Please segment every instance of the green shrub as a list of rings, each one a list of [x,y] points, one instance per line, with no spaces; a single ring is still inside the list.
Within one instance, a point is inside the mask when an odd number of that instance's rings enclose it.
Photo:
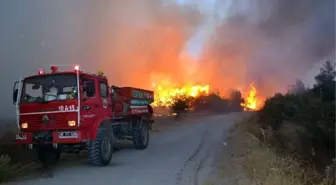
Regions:
[[[264,106],[259,112],[259,116],[261,127],[265,129],[270,125],[274,130],[278,129],[281,125],[283,121],[283,117],[282,114],[284,110],[284,103],[286,99],[286,97],[281,94],[277,94],[273,97],[268,99],[266,99]]]
[[[306,146],[311,148],[311,152],[302,152],[306,150],[297,150],[297,155],[302,158],[311,160],[317,167],[325,167],[328,163],[329,165],[334,157],[335,159],[335,66],[333,62],[327,61],[324,66],[316,77],[316,84],[314,88],[299,92],[283,94],[278,94],[266,100],[264,107],[258,112],[259,122],[262,128],[266,129],[271,126],[275,134],[272,141],[279,141],[284,140],[278,132],[283,125],[284,121],[296,124],[297,128],[303,128],[303,131],[300,136],[301,141],[298,143],[304,143]],[[283,151],[287,151],[285,147]]]
[[[0,183],[5,181],[11,178],[12,178],[15,173],[15,172],[18,168],[18,166],[16,165],[11,164],[11,158],[7,155],[0,155]]]

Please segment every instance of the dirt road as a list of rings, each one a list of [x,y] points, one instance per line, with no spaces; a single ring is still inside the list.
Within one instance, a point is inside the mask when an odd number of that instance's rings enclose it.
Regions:
[[[129,185],[202,185],[204,180],[208,177],[212,170],[211,165],[214,161],[216,152],[223,146],[223,141],[230,127],[234,124],[235,120],[242,118],[243,113],[234,113],[234,114],[214,116],[200,119],[193,124],[182,125],[163,132],[155,133],[151,136],[151,142],[147,150],[137,151],[133,149],[124,149],[115,153],[110,165],[106,167],[92,167],[84,163],[65,167],[61,165],[53,172],[54,178],[43,178],[22,182],[14,182],[7,184],[14,185],[20,184],[29,185],[60,185],[106,185],[110,184]]]

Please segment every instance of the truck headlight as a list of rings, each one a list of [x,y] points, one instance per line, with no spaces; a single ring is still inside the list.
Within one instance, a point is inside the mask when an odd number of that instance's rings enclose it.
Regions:
[[[23,129],[27,129],[28,127],[28,123],[21,123],[21,128]]]
[[[76,121],[70,120],[72,121],[68,121],[68,125],[69,127],[73,127],[76,126]]]

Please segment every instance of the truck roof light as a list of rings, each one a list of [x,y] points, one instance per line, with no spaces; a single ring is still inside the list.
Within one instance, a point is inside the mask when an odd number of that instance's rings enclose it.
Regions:
[[[44,73],[43,69],[38,69],[38,75],[40,75],[44,74]]]
[[[74,68],[75,71],[79,71],[80,70],[80,66],[79,65],[75,65]]]
[[[57,72],[58,68],[57,66],[51,66],[51,71],[53,72]]]
[[[104,74],[105,73],[101,70],[98,70],[97,73],[99,76],[103,76]]]

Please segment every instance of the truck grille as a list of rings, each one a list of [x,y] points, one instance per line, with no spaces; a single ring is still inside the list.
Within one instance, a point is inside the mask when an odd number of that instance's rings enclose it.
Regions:
[[[35,132],[33,133],[33,137],[32,139],[34,143],[49,143],[53,141],[52,134],[52,132],[50,131],[38,131],[40,132]]]
[[[71,112],[72,113],[68,112],[64,113],[52,113],[48,114],[28,115],[23,115],[19,118],[21,123],[26,122],[28,123],[28,130],[48,130],[65,129],[68,127],[67,122],[70,120],[77,120],[77,113]]]

